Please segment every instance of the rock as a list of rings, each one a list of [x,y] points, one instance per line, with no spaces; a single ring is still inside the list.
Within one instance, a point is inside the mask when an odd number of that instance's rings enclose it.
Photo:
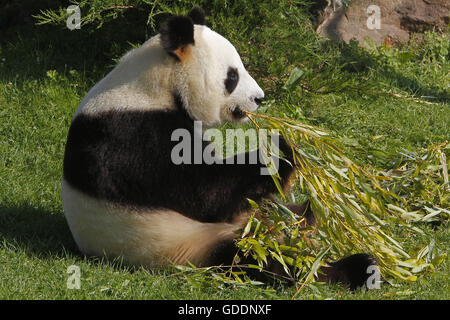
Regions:
[[[331,39],[342,40],[348,42],[352,39],[358,40],[360,44],[364,45],[364,39],[368,37],[372,38],[375,44],[379,45],[388,42],[390,43],[398,41],[404,42],[409,40],[412,35],[416,35],[428,30],[444,32],[448,31],[450,3],[449,0],[333,0],[327,0],[328,4],[321,13],[321,18],[318,20],[320,24],[317,28],[317,32],[322,35]]]
[[[400,5],[396,7],[396,11],[400,16],[400,24],[402,28],[410,31],[411,32],[417,32],[421,33],[428,30],[436,29],[439,31],[446,31],[448,25],[450,21],[449,19],[450,1],[446,0],[424,0],[420,1],[416,0],[417,1],[403,1]]]

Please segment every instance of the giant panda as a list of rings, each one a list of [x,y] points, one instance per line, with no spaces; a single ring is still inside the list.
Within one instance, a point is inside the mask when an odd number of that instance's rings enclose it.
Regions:
[[[200,121],[206,126],[213,126],[229,121],[244,121],[244,110],[255,111],[264,97],[264,92],[246,70],[237,51],[229,41],[206,26],[203,12],[196,7],[186,16],[172,16],[161,26],[160,33],[123,56],[115,68],[90,90],[75,112],[68,134],[63,163],[62,198],[65,216],[77,246],[83,254],[104,257],[121,257],[128,263],[149,268],[191,263],[198,266],[229,265],[237,251],[234,240],[249,218],[250,207],[248,198],[258,202],[277,192],[271,176],[260,174],[263,163],[229,164],[174,164],[171,160],[171,151],[177,142],[172,139],[173,131],[181,128],[195,135],[194,121]],[[322,268],[321,276],[323,281],[347,283],[353,288],[365,284],[367,267],[375,262],[370,255],[357,254],[332,263]],[[294,171],[291,147],[282,138],[278,146],[288,160],[278,162],[282,188],[288,189]],[[292,210],[309,213],[308,221],[314,220],[310,211],[303,205],[289,205]],[[283,272],[274,262],[269,262],[269,268]],[[201,148],[207,147],[210,143],[203,138]],[[251,151],[243,155],[249,159]]]

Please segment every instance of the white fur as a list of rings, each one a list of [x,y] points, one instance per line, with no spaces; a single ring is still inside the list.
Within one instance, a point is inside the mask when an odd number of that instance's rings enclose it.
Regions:
[[[129,52],[123,57],[115,68],[90,90],[80,104],[74,116],[80,113],[94,114],[111,110],[152,110],[173,108],[172,89],[173,91],[173,76],[174,68],[173,59],[159,46],[159,34],[149,40],[140,47]]]
[[[197,265],[202,265],[207,254],[216,244],[223,240],[232,239],[236,237],[235,231],[240,228],[245,220],[241,218],[232,223],[203,223],[188,218],[176,212],[168,210],[140,210],[112,205],[108,202],[95,199],[76,190],[63,180],[62,185],[63,204],[66,217],[71,231],[80,250],[87,255],[114,257],[121,257],[131,264],[149,267],[167,266],[172,263],[179,264],[184,264],[188,261]]]
[[[181,63],[182,71],[185,75],[184,79],[180,77],[179,79],[188,85],[182,93],[189,111],[195,119],[201,120],[207,125],[212,125],[227,121],[233,121],[231,113],[238,104],[242,109],[252,111],[256,110],[258,106],[254,101],[255,97],[264,98],[264,93],[253,78],[249,75],[244,66],[237,51],[229,41],[207,27],[196,25],[194,35],[195,45],[191,47],[192,52],[188,57],[186,63]],[[229,66],[238,69],[239,77],[238,85],[231,95],[227,94],[224,86],[224,82]]]
[[[150,39],[140,47],[132,50],[125,55],[111,72],[95,86],[91,89],[75,113],[94,113],[106,111],[113,109],[130,110],[148,110],[167,109],[174,108],[173,93],[178,92],[181,96],[189,113],[197,120],[203,121],[205,125],[214,125],[227,121],[233,121],[231,113],[238,104],[244,110],[254,111],[258,107],[253,98],[264,98],[264,93],[253,78],[249,75],[243,65],[239,55],[233,45],[225,38],[205,26],[195,25],[194,30],[195,45],[189,46],[189,52],[185,60],[178,62],[165,52],[160,45],[160,39],[159,35]],[[239,83],[230,96],[225,90],[224,82],[229,67],[237,68],[239,73]]]

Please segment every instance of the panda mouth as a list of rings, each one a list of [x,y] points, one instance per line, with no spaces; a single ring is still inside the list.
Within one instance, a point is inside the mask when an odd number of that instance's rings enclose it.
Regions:
[[[241,119],[245,117],[246,115],[246,114],[238,104],[233,110],[232,113],[233,118],[236,119]]]

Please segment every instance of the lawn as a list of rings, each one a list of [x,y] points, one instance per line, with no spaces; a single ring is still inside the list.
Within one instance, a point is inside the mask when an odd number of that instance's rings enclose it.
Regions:
[[[72,116],[87,91],[113,67],[117,59],[133,46],[141,44],[157,31],[146,23],[146,14],[131,10],[97,30],[96,25],[87,25],[78,30],[70,31],[63,25],[36,25],[36,18],[30,17],[52,1],[41,1],[37,4],[30,1],[30,8],[24,8],[15,21],[0,25],[0,299],[289,299],[294,293],[296,288],[283,285],[269,286],[257,289],[231,286],[214,287],[194,281],[183,274],[162,270],[131,269],[116,261],[106,261],[84,256],[78,252],[65,220],[62,208],[60,188],[65,141]],[[425,35],[423,42],[395,47],[364,50],[353,44],[335,44],[315,35],[308,14],[308,6],[294,1],[262,2],[242,1],[232,4],[225,1],[205,2],[211,27],[230,40],[241,54],[244,64],[267,94],[263,109],[270,114],[286,116],[324,127],[348,142],[348,154],[364,163],[383,165],[382,161],[370,156],[378,151],[395,153],[403,149],[415,151],[450,139],[450,73],[448,37],[432,33]],[[318,292],[306,287],[297,298],[304,299],[450,299],[449,260],[448,256],[433,272],[426,273],[414,283],[399,283],[397,287],[384,283],[379,290],[349,292],[342,286],[323,286]],[[436,226],[423,226],[426,235],[414,234],[399,227],[396,235],[411,249],[435,239],[435,249],[448,253],[450,238],[447,220]],[[81,289],[67,289],[68,269],[73,264],[81,269]],[[292,70],[297,67],[305,72],[296,90],[289,91],[282,89]],[[189,2],[179,2],[176,9],[184,13],[193,5]],[[160,24],[161,15],[156,17],[155,26]]]

